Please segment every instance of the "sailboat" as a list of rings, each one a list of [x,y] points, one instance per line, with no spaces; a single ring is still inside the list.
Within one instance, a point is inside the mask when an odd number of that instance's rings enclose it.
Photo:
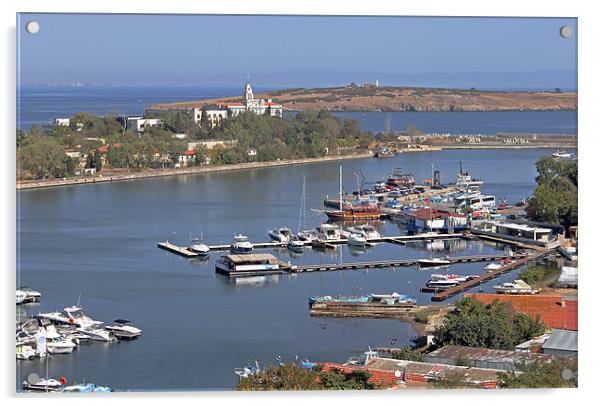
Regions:
[[[381,216],[381,211],[377,203],[367,200],[360,199],[360,194],[358,190],[358,199],[347,202],[343,202],[342,179],[342,167],[339,167],[339,206],[338,210],[326,210],[325,212],[329,219],[334,220],[378,220]]]
[[[314,230],[307,230],[305,227],[305,214],[306,186],[306,182],[305,175],[303,175],[302,189],[298,224],[296,238],[292,238],[293,241],[307,242],[311,242],[317,238],[317,232]],[[299,242],[288,243],[289,248],[295,250],[299,250],[300,246]]]

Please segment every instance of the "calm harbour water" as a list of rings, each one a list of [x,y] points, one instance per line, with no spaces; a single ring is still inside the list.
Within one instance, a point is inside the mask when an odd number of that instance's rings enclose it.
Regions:
[[[355,189],[354,171],[361,170],[369,181],[386,176],[396,166],[415,173],[418,181],[430,177],[431,162],[440,169],[443,183],[454,181],[460,159],[467,170],[486,181],[484,191],[514,202],[532,193],[536,172],[534,164],[539,157],[553,151],[528,149],[522,150],[450,150],[428,153],[406,154],[388,159],[364,159],[267,169],[162,178],[104,184],[18,192],[18,283],[42,291],[42,304],[21,307],[28,313],[58,310],[76,303],[81,293],[81,303],[93,318],[109,322],[117,318],[128,318],[144,331],[141,339],[132,342],[83,344],[72,355],[56,355],[49,357],[50,376],[66,375],[70,380],[86,380],[128,390],[228,389],[238,381],[232,370],[258,359],[262,366],[274,362],[278,354],[288,363],[297,355],[317,361],[344,361],[351,352],[366,350],[370,346],[408,346],[417,335],[409,324],[391,320],[309,318],[307,296],[322,294],[408,293],[417,295],[419,303],[430,303],[430,295],[418,293],[432,272],[413,268],[347,271],[267,278],[261,281],[235,284],[213,271],[218,252],[206,260],[187,260],[156,248],[156,242],[168,239],[182,244],[202,232],[207,243],[230,242],[234,232],[245,233],[253,241],[268,241],[267,228],[281,226],[297,229],[303,174],[306,178],[307,227],[319,224],[319,218],[308,209],[321,207],[323,197],[338,194],[338,166],[342,164],[346,189]],[[346,245],[329,254],[307,249],[299,258],[291,258],[286,250],[270,251],[281,259],[307,263],[472,254],[501,251],[504,247],[478,242],[453,241],[449,243],[419,244],[403,247],[384,243],[364,252],[350,251]],[[45,373],[45,361],[18,361],[17,384],[30,372]],[[483,264],[465,264],[451,267],[450,272],[466,274],[482,273]],[[394,223],[383,223],[379,231],[388,236],[402,233]],[[482,286],[487,293],[496,282],[511,280],[515,272]]]

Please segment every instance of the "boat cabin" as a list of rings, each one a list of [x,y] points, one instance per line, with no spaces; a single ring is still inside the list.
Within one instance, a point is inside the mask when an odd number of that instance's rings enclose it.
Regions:
[[[219,258],[216,262],[216,272],[228,275],[232,277],[239,276],[257,276],[282,273],[280,263],[276,257],[271,254],[265,254],[260,254],[226,255]]]

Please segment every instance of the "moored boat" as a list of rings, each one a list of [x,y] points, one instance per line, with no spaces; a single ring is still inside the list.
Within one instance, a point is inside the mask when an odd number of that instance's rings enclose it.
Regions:
[[[286,247],[292,251],[300,253],[304,251],[305,243],[297,236],[291,236],[291,238],[288,242]]]
[[[370,300],[370,296],[332,296],[326,295],[328,296],[314,296],[307,298],[310,305],[317,303],[365,303]]]
[[[234,235],[234,240],[230,247],[230,251],[234,254],[250,254],[253,249],[253,244],[249,242],[247,236],[240,234]]]
[[[502,285],[497,285],[493,286],[497,293],[502,294],[534,294],[538,293],[541,289],[533,289],[532,287],[522,280],[519,279],[512,282],[507,282],[500,284]]]
[[[347,244],[352,246],[359,247],[365,247],[367,242],[365,237],[360,234],[356,233],[352,233],[347,240]]]
[[[430,258],[426,259],[418,259],[417,262],[419,266],[419,267],[423,268],[430,267],[446,267],[451,265],[451,261],[447,259],[437,258]]]
[[[280,227],[282,228],[277,228],[271,229],[267,232],[272,240],[279,242],[288,242],[291,238],[291,231],[289,228],[285,227]]]
[[[138,337],[142,334],[140,329],[128,324],[132,322],[123,318],[114,320],[115,325],[105,326],[105,329],[112,332],[116,338],[121,339],[133,339]]]
[[[228,275],[232,277],[241,276],[258,276],[272,274],[278,274],[282,273],[281,265],[277,258],[270,254],[247,254],[245,255],[229,255],[221,256],[215,263],[216,272]]]
[[[361,225],[348,228],[349,232],[359,234],[365,237],[367,240],[372,239],[378,239],[382,238],[381,234],[377,231],[375,227],[369,224],[365,224]]]
[[[555,158],[562,158],[564,159],[569,158],[573,155],[570,153],[566,153],[565,151],[557,150],[551,155]]]

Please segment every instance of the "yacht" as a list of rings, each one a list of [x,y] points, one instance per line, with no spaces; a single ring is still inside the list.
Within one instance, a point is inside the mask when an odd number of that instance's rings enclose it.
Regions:
[[[35,351],[32,346],[17,342],[16,345],[16,359],[19,360],[30,360],[34,358],[36,354],[35,355]]]
[[[352,233],[347,240],[347,244],[351,246],[363,247],[367,244],[366,238],[362,235],[358,233]]]
[[[318,232],[315,230],[303,230],[305,231],[300,231],[297,233],[297,237],[302,241],[307,242],[312,242],[312,241],[317,239],[318,237]]]
[[[41,293],[26,287],[22,287],[16,290],[16,304],[35,303],[40,302]]]
[[[305,243],[297,236],[291,236],[291,237],[287,244],[288,249],[295,252],[302,252],[304,251]]]
[[[504,294],[534,294],[538,293],[541,289],[534,289],[529,285],[522,280],[519,279],[512,282],[507,282],[500,285],[493,286],[497,293]]]
[[[343,235],[340,228],[333,224],[325,223],[327,224],[321,224],[318,228],[318,238],[329,241],[330,240],[339,240],[343,238]]]
[[[73,325],[84,328],[102,325],[104,322],[91,319],[91,318],[86,315],[83,308],[78,306],[72,306],[66,308],[61,312],[42,313],[38,316],[46,318],[56,323],[61,324]]]
[[[430,280],[426,283],[427,287],[434,288],[447,288],[456,286],[461,283],[465,282],[476,277],[476,275],[463,276],[459,275],[451,274],[432,274]]]
[[[201,238],[197,238],[191,239],[191,243],[192,243],[189,249],[197,254],[206,255],[210,252],[210,247],[206,244],[204,242],[202,238],[201,236]]]
[[[513,263],[515,261],[508,259],[504,259],[488,264],[483,268],[488,272],[491,272],[497,270],[498,270]]]
[[[84,334],[89,337],[89,339],[94,341],[109,342],[116,340],[115,334],[111,331],[105,329],[101,327],[89,327],[83,328],[81,327],[76,330],[80,333]]]
[[[133,339],[139,337],[141,334],[141,330],[133,326],[129,325],[130,321],[123,319],[114,320],[115,325],[109,326],[105,326],[105,329],[112,332],[116,338],[121,339]]]
[[[451,261],[447,259],[437,258],[429,258],[427,259],[418,259],[417,262],[419,266],[423,268],[428,267],[446,267],[451,265]]]
[[[62,388],[66,381],[63,377],[59,380],[50,378],[40,378],[36,373],[32,373],[27,376],[26,381],[23,382],[22,386],[24,390],[33,391],[55,392]]]
[[[360,235],[364,236],[367,240],[372,239],[378,239],[382,238],[381,234],[377,231],[375,227],[369,224],[365,224],[358,226],[350,227],[349,230],[352,233],[360,234]]]
[[[253,245],[248,241],[248,237],[240,234],[234,236],[234,240],[230,247],[230,252],[234,254],[247,254],[251,253],[253,249]]]
[[[268,233],[271,239],[275,241],[285,243],[283,242],[288,242],[291,238],[291,230],[286,227],[283,227],[279,228],[269,229]]]
[[[48,325],[50,326],[46,326],[46,351],[51,354],[62,354],[71,353],[77,346],[72,340],[68,339],[57,333],[57,332],[53,325]]]

